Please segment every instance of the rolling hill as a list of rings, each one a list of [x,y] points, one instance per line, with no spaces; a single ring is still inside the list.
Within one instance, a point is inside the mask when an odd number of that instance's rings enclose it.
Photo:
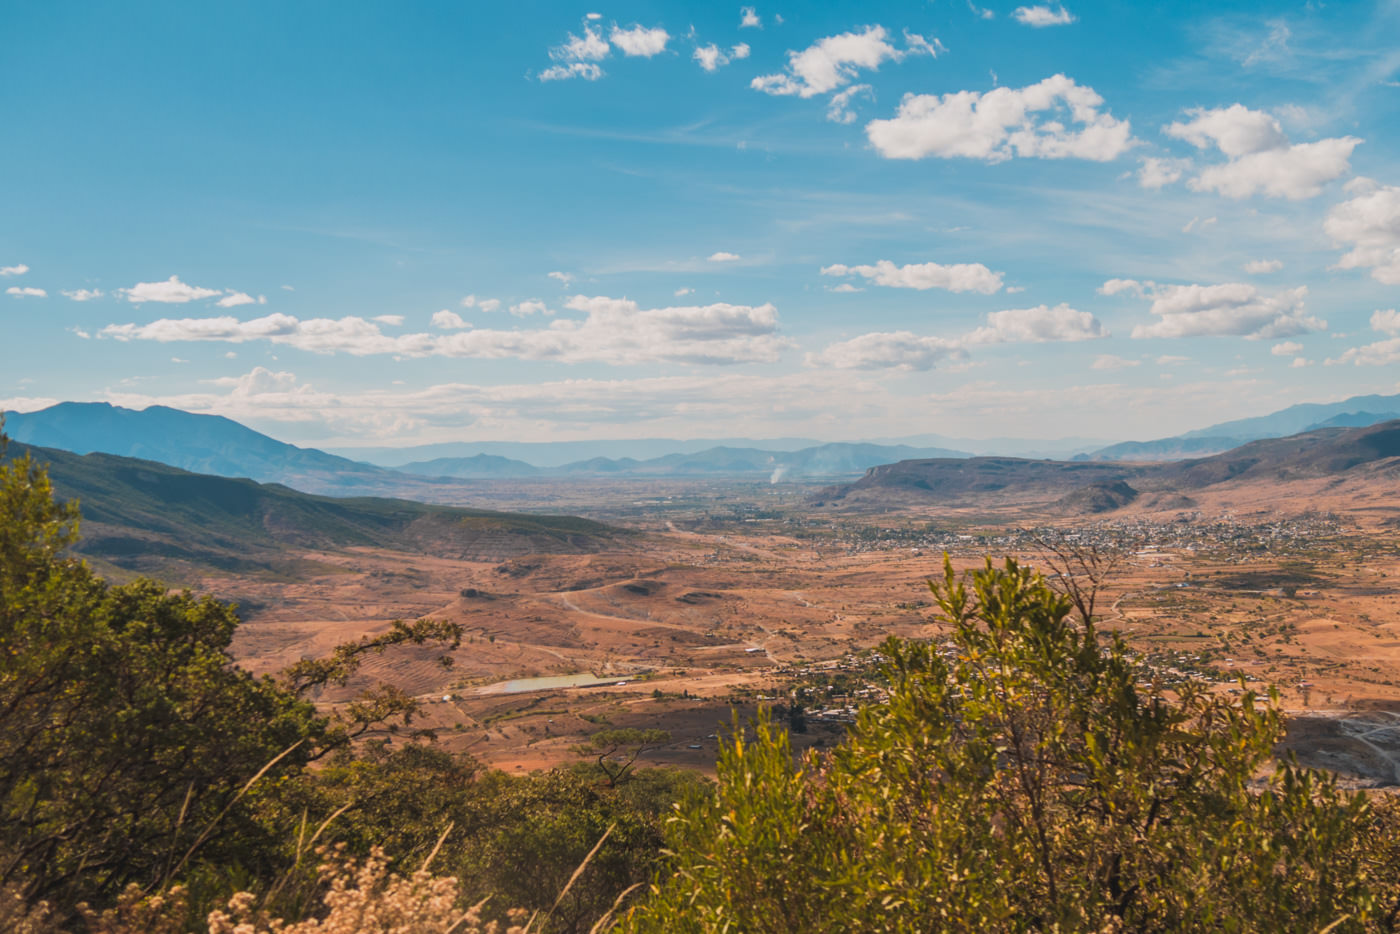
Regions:
[[[338,495],[393,490],[415,481],[395,472],[322,452],[281,442],[221,416],[195,414],[159,405],[138,411],[102,403],[65,402],[32,413],[5,412],[5,431],[15,441],[82,454],[102,453],[157,462],[193,472],[228,477],[246,477],[259,482],[280,483],[307,492]]]
[[[1153,461],[1176,460],[1224,452],[1254,440],[1285,437],[1319,428],[1334,427],[1365,427],[1400,417],[1400,394],[1388,396],[1374,395],[1352,397],[1337,403],[1295,405],[1268,415],[1225,422],[1166,438],[1143,442],[1125,442],[1101,448],[1084,455],[1082,459],[1101,461]]]
[[[225,571],[282,573],[303,551],[371,547],[465,559],[495,561],[532,553],[580,553],[598,550],[626,533],[603,524],[573,517],[525,515],[430,505],[411,501],[368,497],[336,498],[307,494],[280,485],[194,473],[158,463],[100,453],[83,454],[11,443],[7,458],[30,453],[48,468],[59,498],[78,500],[83,517],[81,553],[131,571],[214,568]]]
[[[829,488],[813,498],[815,503],[877,508],[898,503],[1006,498],[1041,502],[1065,514],[1106,512],[1126,506],[1144,493],[1172,496],[1234,482],[1291,480],[1344,475],[1359,468],[1400,469],[1400,420],[1393,420],[1358,428],[1337,427],[1318,429],[1287,437],[1255,440],[1218,455],[1157,464],[1089,461],[1041,461],[1012,458],[934,459],[910,460],[872,468],[857,482]]]

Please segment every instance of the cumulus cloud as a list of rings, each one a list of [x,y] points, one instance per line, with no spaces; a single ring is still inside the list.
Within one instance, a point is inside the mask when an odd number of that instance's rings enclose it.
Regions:
[[[749,57],[751,50],[747,43],[740,43],[730,48],[727,53],[716,45],[712,43],[704,46],[696,46],[691,57],[707,72],[713,72],[735,60],[740,60]]]
[[[29,271],[29,267],[24,264],[18,264],[16,265],[0,267],[0,277],[5,277],[23,275]]]
[[[1108,333],[1091,313],[1076,311],[1063,303],[1053,308],[1044,305],[1026,309],[1008,309],[987,315],[987,324],[959,337],[920,336],[907,331],[868,333],[829,345],[819,353],[808,354],[805,361],[808,366],[842,369],[875,369],[928,370],[944,360],[965,361],[970,346],[1009,343],[1039,343],[1055,341],[1077,341],[1107,337]]]
[[[761,20],[754,7],[741,7],[741,15],[740,28],[761,28]]]
[[[673,294],[676,297],[681,297],[693,293],[695,289],[688,287],[680,287],[675,290]]]
[[[479,299],[473,294],[462,297],[460,305],[465,308],[470,308],[475,307],[485,312],[490,313],[499,310],[502,304],[499,299]]]
[[[1147,157],[1142,159],[1137,176],[1140,187],[1152,190],[1158,190],[1179,180],[1191,164],[1190,160],[1155,157]]]
[[[1247,274],[1256,275],[1269,274],[1280,270],[1283,266],[1282,262],[1277,260],[1256,260],[1245,263],[1242,268]]]
[[[545,303],[535,300],[528,300],[510,306],[509,310],[511,314],[520,317],[527,317],[536,314],[546,315],[551,314]]]
[[[1380,185],[1369,179],[1359,178],[1347,184],[1347,191],[1354,197],[1332,207],[1324,223],[1324,229],[1334,242],[1352,247],[1336,264],[1342,269],[1368,268],[1374,280],[1390,285],[1400,284],[1400,187]]]
[[[1076,310],[1064,303],[1052,308],[1043,304],[1032,308],[1004,310],[990,313],[987,317],[987,325],[973,331],[965,337],[967,344],[1070,342],[1104,338],[1110,335],[1091,313]]]
[[[608,42],[603,39],[600,32],[589,26],[584,28],[584,35],[580,37],[570,33],[567,41],[550,51],[550,57],[560,61],[599,61],[607,57],[610,51]]]
[[[1128,293],[1141,297],[1148,293],[1157,285],[1150,281],[1141,282],[1133,279],[1113,278],[1104,282],[1097,290],[1100,295],[1112,296],[1124,293]]]
[[[1309,289],[1305,286],[1268,294],[1247,283],[1227,283],[1207,286],[1198,284],[1159,286],[1148,282],[1143,293],[1153,299],[1149,311],[1158,318],[1153,323],[1137,325],[1132,332],[1133,338],[1174,338],[1200,336],[1237,336],[1252,339],[1272,339],[1292,336],[1326,328],[1326,322],[1305,313],[1305,299]]]
[[[1091,366],[1092,369],[1110,371],[1140,366],[1141,361],[1125,358],[1110,354],[1097,355]]]
[[[121,289],[117,292],[131,303],[136,304],[147,302],[168,303],[183,303],[215,297],[223,294],[223,290],[206,288],[190,285],[183,282],[173,274],[168,280],[153,282],[141,282],[127,289]]]
[[[1275,356],[1295,356],[1303,350],[1303,346],[1299,343],[1291,341],[1277,343],[1270,349],[1270,353]]]
[[[18,297],[46,297],[47,293],[45,289],[34,287],[23,287],[13,286],[6,289],[7,294]]]
[[[881,25],[866,26],[863,32],[849,32],[823,38],[803,51],[788,51],[788,64],[783,72],[755,77],[751,82],[751,88],[773,95],[808,98],[831,92],[850,83],[862,69],[876,69],[885,61],[900,61],[909,55],[936,55],[942,45],[905,32],[906,49],[900,50],[888,41],[888,33]]]
[[[840,369],[890,369],[927,371],[945,359],[963,359],[967,353],[957,340],[928,336],[920,336],[907,331],[870,333],[832,344],[820,352],[806,355],[807,366]]]
[[[661,27],[647,28],[639,25],[635,25],[629,29],[623,29],[614,25],[609,37],[613,45],[620,49],[625,56],[650,58],[664,51],[671,36]]]
[[[842,124],[850,124],[855,122],[857,115],[850,105],[853,98],[859,95],[874,99],[873,86],[866,84],[852,86],[835,94],[830,98],[826,116],[829,121]]]
[[[468,328],[472,326],[457,313],[446,309],[442,309],[432,315],[431,322],[434,327],[444,330],[458,330]]]
[[[1337,358],[1326,359],[1326,365],[1383,366],[1390,366],[1400,363],[1400,336],[1363,346],[1349,349]]]
[[[596,81],[604,75],[601,67],[593,63],[576,62],[552,66],[540,73],[539,78],[541,82],[576,78],[591,81]]]
[[[718,263],[722,263],[739,261],[742,258],[737,254],[730,252],[722,251],[718,251],[707,257],[707,262]]]
[[[881,260],[873,265],[850,266],[843,264],[835,264],[821,268],[821,274],[831,276],[860,276],[882,286],[923,290],[938,288],[954,292],[974,291],[983,294],[993,294],[1003,286],[1003,274],[991,270],[981,263],[944,265],[932,262],[899,266],[888,260]]]
[[[104,294],[101,290],[93,289],[79,289],[75,290],[64,290],[62,294],[72,300],[81,302],[95,299],[100,297]]]
[[[1296,200],[1313,197],[1320,193],[1324,184],[1350,171],[1349,156],[1362,139],[1348,136],[1297,144],[1291,144],[1275,116],[1236,104],[1226,108],[1211,109],[1199,108],[1187,111],[1189,120],[1170,124],[1163,129],[1167,135],[1183,140],[1199,149],[1215,148],[1228,158],[1226,163],[1206,167],[1187,186],[1197,191],[1214,191],[1228,198],[1240,199],[1259,194]]]
[[[642,309],[632,300],[576,295],[565,306],[584,317],[555,319],[546,327],[518,330],[461,330],[448,334],[418,333],[387,336],[375,322],[357,317],[303,320],[283,313],[245,321],[229,316],[206,318],[163,319],[147,324],[112,324],[101,330],[101,336],[118,340],[249,342],[260,340],[317,353],[345,353],[357,356],[388,354],[407,357],[437,356],[467,358],[550,360],[567,363],[596,362],[618,365],[650,363],[724,364],[775,361],[791,343],[778,335],[777,311],[773,305],[748,306],[727,304]],[[433,322],[440,330],[466,324],[460,318],[445,310],[434,315]]]
[[[1400,312],[1395,309],[1375,310],[1370,319],[1370,325],[1373,330],[1394,335],[1400,335]]]
[[[1048,5],[1020,6],[1012,14],[1015,19],[1022,24],[1037,28],[1042,28],[1050,26],[1071,24],[1077,20],[1062,4],[1052,9]]]
[[[566,287],[571,284],[575,277],[571,274],[560,271],[552,271],[546,274],[548,277],[556,280]]]
[[[1134,144],[1129,123],[1101,110],[1103,99],[1090,87],[1080,85],[1061,73],[1021,89],[1002,87],[987,92],[963,91],[941,95],[905,94],[894,119],[872,121],[866,125],[866,135],[879,153],[888,158],[974,158],[996,163],[1016,156],[1052,159],[1073,158],[1105,162],[1116,158]]]
[[[220,307],[234,307],[251,304],[266,304],[266,300],[265,296],[259,296],[255,298],[243,292],[233,292],[231,291],[215,304]]]

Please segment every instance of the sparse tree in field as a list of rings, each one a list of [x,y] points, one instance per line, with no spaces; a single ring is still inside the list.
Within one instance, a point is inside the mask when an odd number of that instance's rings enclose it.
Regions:
[[[1339,790],[1332,777],[1273,759],[1284,721],[1275,700],[1247,692],[1236,700],[1193,683],[1165,692],[1134,663],[1117,634],[1097,632],[1091,611],[1012,560],[997,567],[986,567],[960,580],[945,561],[945,578],[930,585],[956,650],[945,655],[929,643],[888,640],[889,700],[863,709],[848,740],[831,752],[794,758],[787,734],[762,718],[751,741],[739,731],[721,746],[716,794],[683,810],[671,824],[674,859],[622,926],[632,932],[1059,931],[1362,931],[1394,929],[1400,878],[1393,809]]]
[[[671,735],[668,731],[657,729],[622,728],[599,731],[591,735],[587,742],[576,747],[580,755],[594,757],[599,768],[603,772],[609,787],[616,787],[627,779],[637,760],[645,751],[671,743]]]

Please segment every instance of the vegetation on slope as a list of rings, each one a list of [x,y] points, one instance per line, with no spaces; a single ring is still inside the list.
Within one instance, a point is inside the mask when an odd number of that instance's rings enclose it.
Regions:
[[[449,556],[498,560],[534,552],[570,553],[595,550],[621,533],[612,527],[576,517],[525,515],[440,506],[396,499],[324,497],[303,493],[278,485],[192,473],[157,463],[104,454],[82,455],[12,444],[10,456],[29,454],[46,464],[58,497],[81,501],[87,530],[80,551],[127,569],[147,570],[156,562],[176,561],[244,573],[274,570],[285,565],[294,549],[334,549],[358,546],[390,548]]]
[[[682,773],[580,768],[510,777],[422,745],[372,740],[414,716],[414,700],[383,686],[335,711],[305,701],[319,685],[346,682],[364,655],[400,644],[459,639],[454,627],[420,621],[297,665],[277,678],[255,678],[234,666],[228,648],[237,620],[228,606],[140,581],[113,587],[63,551],[76,538],[77,508],[56,503],[46,472],[25,457],[0,466],[0,929],[36,932],[483,931],[510,917],[530,931],[600,931],[632,897],[620,928],[633,931],[1386,931],[1400,920],[1400,824],[1393,804],[1342,791],[1329,776],[1271,760],[1283,719],[1273,701],[1247,692],[1237,699],[1189,683],[1169,691],[1148,682],[1117,636],[1098,632],[1084,594],[1062,595],[1014,561],[957,580],[950,569],[932,591],[953,632],[947,645],[889,641],[889,699],[864,709],[846,742],[795,760],[785,735],[766,719],[728,739],[713,789]],[[622,739],[598,735],[599,749]]]

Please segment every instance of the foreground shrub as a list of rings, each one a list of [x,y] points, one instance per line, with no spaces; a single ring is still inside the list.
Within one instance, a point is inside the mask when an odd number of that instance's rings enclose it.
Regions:
[[[1247,692],[1236,701],[1195,684],[1168,693],[1131,659],[1119,636],[1101,634],[1039,576],[1009,560],[959,581],[948,566],[932,593],[953,634],[946,657],[930,644],[888,641],[889,701],[866,709],[842,747],[794,760],[786,734],[761,719],[751,740],[736,734],[720,753],[717,793],[681,811],[670,827],[674,866],[625,922],[631,931],[843,932],[848,931],[1297,931],[1390,929],[1397,910],[1395,846],[1377,847],[1396,827],[1359,795],[1346,795],[1330,777],[1284,762],[1269,772],[1284,724],[1273,701]]]

